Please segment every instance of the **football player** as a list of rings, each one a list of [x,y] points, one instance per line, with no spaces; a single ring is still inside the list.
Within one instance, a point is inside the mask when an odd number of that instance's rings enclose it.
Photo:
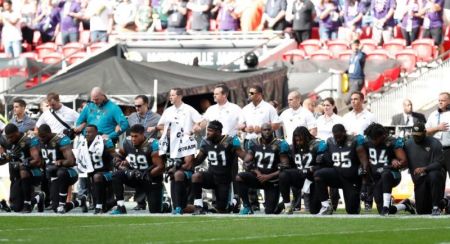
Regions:
[[[314,181],[313,177],[313,173],[316,168],[320,166],[320,162],[323,154],[326,150],[326,143],[322,140],[316,139],[309,131],[306,127],[302,126],[296,128],[293,133],[293,142],[291,148],[291,154],[295,164],[291,167],[287,168],[280,167],[279,182],[280,191],[282,196],[285,207],[285,214],[293,214],[293,209],[290,200],[290,188],[294,187],[301,190],[306,179],[311,183]],[[310,201],[310,213],[317,213],[320,209],[320,205],[317,201]],[[309,191],[308,197],[313,200],[313,192]],[[308,190],[310,189],[311,185],[309,185]]]
[[[7,163],[9,163],[9,170],[11,183],[10,192],[10,207],[13,211],[18,212],[22,211],[29,214],[32,210],[34,205],[38,204],[38,212],[43,212],[44,206],[45,195],[40,193],[33,197],[33,186],[36,186],[40,184],[42,174],[41,167],[41,158],[39,152],[39,140],[24,133],[21,133],[16,125],[9,123],[4,129],[5,136],[0,136],[0,165]]]
[[[322,168],[314,173],[315,188],[315,192],[322,206],[318,214],[321,215],[327,215],[332,214],[333,210],[329,203],[329,195],[326,187],[342,188],[344,195],[345,207],[348,214],[360,214],[360,194],[362,178],[359,172],[361,167],[363,174],[368,171],[368,160],[366,151],[364,147],[364,137],[361,135],[347,135],[345,128],[342,124],[335,124],[332,129],[333,136],[327,140],[327,150],[323,158],[333,167]]]
[[[69,186],[73,185],[78,179],[78,174],[75,168],[75,158],[72,151],[72,146],[70,138],[63,134],[57,134],[53,133],[47,124],[42,124],[38,129],[38,136],[40,140],[40,147],[43,160],[45,164],[46,175],[50,180],[50,197],[52,201],[52,209],[57,212],[63,214],[76,207],[86,208],[86,198],[80,198],[80,200],[76,200],[66,203]]]
[[[192,190],[195,199],[194,201],[195,211],[193,215],[204,214],[203,207],[202,192],[202,188],[209,189],[213,189],[216,197],[216,205],[215,207],[219,213],[223,213],[227,212],[229,193],[230,195],[230,185],[232,181],[232,169],[233,165],[238,163],[238,156],[243,160],[246,154],[242,149],[238,136],[233,137],[226,135],[222,135],[222,125],[217,119],[209,122],[207,129],[207,134],[200,144],[200,149],[195,159],[195,165],[200,165],[207,157],[208,161],[208,170],[204,172],[198,172],[192,175]]]
[[[124,204],[124,184],[134,188],[141,188],[142,192],[146,192],[150,213],[160,213],[162,209],[162,184],[164,168],[163,161],[158,152],[158,141],[153,138],[145,138],[145,128],[139,124],[135,124],[130,129],[130,139],[125,140],[118,153],[120,158],[116,158],[116,166],[118,169],[113,175],[113,188],[117,203],[116,209],[111,212],[111,214],[127,214]]]
[[[274,135],[273,129],[269,123],[264,123],[261,127],[262,132],[260,137],[249,141],[247,154],[244,160],[244,167],[247,172],[242,172],[237,175],[236,180],[238,184],[239,194],[243,202],[243,207],[240,212],[241,215],[253,214],[248,195],[249,188],[264,189],[265,201],[265,214],[274,214],[279,200],[279,189],[278,185],[279,167],[281,165],[289,165],[289,146],[286,141],[276,138]]]

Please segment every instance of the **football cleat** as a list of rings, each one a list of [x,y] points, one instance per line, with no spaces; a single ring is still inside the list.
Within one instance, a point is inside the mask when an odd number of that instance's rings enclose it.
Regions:
[[[103,212],[101,208],[95,208],[94,211],[95,216],[97,214],[102,214]]]
[[[292,215],[293,213],[293,207],[291,206],[287,207],[285,207],[283,213],[287,215]]]
[[[205,215],[206,213],[203,208],[199,206],[195,206],[195,209],[193,214],[191,215]]]
[[[23,207],[22,212],[25,213],[30,213],[32,212],[32,208],[31,204],[24,204]]]
[[[41,213],[44,212],[45,204],[45,193],[43,192],[38,193],[39,196],[39,200],[37,204],[37,211]]]
[[[440,216],[441,214],[441,209],[437,208],[439,207],[434,207],[432,210],[432,211],[431,215],[434,216]]]
[[[183,209],[181,207],[177,207],[173,210],[172,214],[177,215],[182,215],[183,213]]]
[[[383,207],[381,210],[380,215],[383,216],[388,216],[389,214],[389,207]]]
[[[443,198],[439,203],[438,207],[446,213],[444,214],[450,214],[450,202],[447,198]]]
[[[61,214],[65,214],[66,212],[66,210],[64,206],[63,205],[59,205],[61,206],[58,206],[57,211],[57,213]]]
[[[146,205],[144,204],[139,204],[139,203],[132,209],[135,211],[147,210],[146,209]]]
[[[416,210],[415,205],[410,199],[405,199],[401,201],[400,204],[404,204],[406,208],[405,207],[405,211],[409,212],[411,214],[417,214]]]
[[[328,206],[322,206],[318,214],[316,215],[332,215],[333,211],[333,207],[330,205]]]
[[[11,212],[11,209],[8,205],[6,201],[6,199],[5,201],[4,199],[0,201],[0,210],[7,212]]]
[[[82,213],[87,213],[88,211],[87,203],[86,200],[87,202],[87,197],[84,195],[83,195],[79,198],[80,202],[80,206]]]
[[[244,207],[240,210],[239,215],[250,215],[254,214],[254,213],[251,207]]]
[[[117,206],[111,213],[111,215],[116,215],[127,214],[127,212],[125,206]]]

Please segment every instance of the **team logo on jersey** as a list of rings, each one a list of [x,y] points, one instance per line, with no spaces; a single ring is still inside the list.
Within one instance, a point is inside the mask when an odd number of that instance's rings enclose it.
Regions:
[[[25,147],[26,143],[25,141],[21,141],[19,144],[20,147],[23,148]]]
[[[425,149],[428,153],[431,149],[430,147],[425,147]]]

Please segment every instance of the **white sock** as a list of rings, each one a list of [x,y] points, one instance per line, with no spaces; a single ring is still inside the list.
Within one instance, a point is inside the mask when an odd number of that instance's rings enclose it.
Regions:
[[[329,201],[327,199],[326,201],[322,201],[321,203],[322,207],[327,207],[328,209],[329,205]]]
[[[59,178],[55,177],[51,177],[51,181],[57,180]]]
[[[391,194],[389,193],[383,193],[383,207],[389,207],[391,202]]]
[[[396,207],[398,211],[401,211],[406,209],[406,206],[403,204],[398,204],[394,206]]]
[[[37,203],[38,202],[40,201],[40,195],[36,195],[35,198]]]
[[[194,202],[194,206],[203,207],[203,203],[202,199],[195,199]]]
[[[124,206],[124,200],[118,200],[117,203],[118,206]]]
[[[24,201],[24,205],[25,204],[31,205],[31,201]]]
[[[102,204],[96,204],[95,208],[100,209],[102,209]]]
[[[286,209],[291,207],[291,203],[290,202],[288,203],[284,203]]]

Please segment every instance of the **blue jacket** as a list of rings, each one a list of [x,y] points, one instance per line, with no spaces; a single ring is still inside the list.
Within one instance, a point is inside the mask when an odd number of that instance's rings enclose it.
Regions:
[[[99,106],[92,102],[87,103],[83,109],[76,123],[77,126],[83,123],[92,124],[96,125],[98,129],[99,134],[107,134],[111,140],[116,140],[120,134],[126,131],[129,127],[128,122],[122,111],[118,105],[109,100]],[[118,134],[115,130],[115,128],[118,124],[120,127],[120,131]]]
[[[353,66],[353,72],[351,72],[350,67],[348,73],[350,81],[351,80],[364,80],[365,76],[364,72],[364,68],[366,59],[366,55],[364,52],[360,51],[359,50],[356,54],[351,56],[350,59],[350,66],[354,65]]]

